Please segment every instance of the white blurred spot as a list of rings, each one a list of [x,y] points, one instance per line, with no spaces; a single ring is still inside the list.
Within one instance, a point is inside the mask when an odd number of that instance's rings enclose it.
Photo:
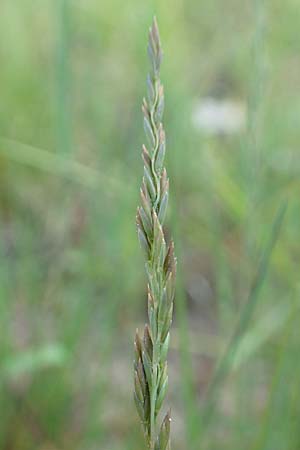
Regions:
[[[195,127],[203,132],[213,135],[222,134],[231,134],[239,132],[245,128],[246,122],[246,107],[244,103],[240,101],[226,99],[224,100],[219,100],[208,97],[203,99],[197,103],[193,110],[192,116],[192,120]]]

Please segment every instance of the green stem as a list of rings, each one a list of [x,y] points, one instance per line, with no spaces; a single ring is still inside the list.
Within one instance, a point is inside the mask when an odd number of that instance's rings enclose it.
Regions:
[[[150,406],[151,410],[150,423],[150,450],[154,450],[155,446],[156,434],[155,405],[156,407],[157,385],[157,354],[156,356],[157,350],[157,343],[155,343],[153,349],[153,357],[152,378],[152,384],[151,393]]]

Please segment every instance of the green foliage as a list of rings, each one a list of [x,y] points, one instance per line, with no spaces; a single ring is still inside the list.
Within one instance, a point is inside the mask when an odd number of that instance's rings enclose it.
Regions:
[[[168,404],[172,409],[172,448],[195,450],[266,450],[299,449],[299,314],[299,172],[299,75],[298,0],[240,2],[236,0],[218,1],[172,0],[156,1],[43,0],[2,0],[0,19],[0,343],[0,448],[15,450],[82,450],[91,449],[140,450],[144,445],[132,399],[132,330],[146,321],[144,263],[138,244],[133,218],[138,199],[141,164],[137,149],[144,139],[139,103],[144,91],[146,29],[154,13],[158,16],[165,54],[161,75],[166,88],[165,120],[168,152],[161,147],[155,168],[159,171],[164,155],[170,179],[170,193],[161,204],[159,220],[165,219],[165,236],[174,235],[178,260],[175,311],[168,356]],[[195,105],[208,97],[238,101],[246,108],[247,125],[234,134],[208,134],[194,126],[192,118]],[[240,334],[214,394],[211,383],[238,326]],[[290,201],[276,243],[269,256],[265,252],[274,235],[274,218],[287,197]],[[209,398],[213,399],[208,428],[204,427]],[[253,284],[256,279],[260,286],[253,297]]]

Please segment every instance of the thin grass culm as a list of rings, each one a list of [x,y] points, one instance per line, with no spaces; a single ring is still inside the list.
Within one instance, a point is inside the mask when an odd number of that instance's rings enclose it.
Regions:
[[[141,205],[138,209],[136,219],[139,241],[145,253],[148,284],[148,317],[149,323],[145,325],[142,338],[136,331],[135,342],[134,379],[134,397],[138,413],[141,420],[146,441],[150,450],[170,450],[170,411],[166,414],[160,425],[159,420],[159,414],[166,394],[168,382],[167,367],[167,357],[173,311],[173,304],[175,289],[176,263],[173,240],[167,243],[163,227],[168,201],[169,182],[164,164],[166,143],[162,120],[164,105],[164,96],[163,87],[159,78],[162,55],[158,26],[155,17],[149,32],[148,53],[151,66],[147,79],[147,100],[143,99],[144,128],[148,143],[148,149],[143,145],[142,154],[144,165],[144,174],[140,193],[141,197]]]

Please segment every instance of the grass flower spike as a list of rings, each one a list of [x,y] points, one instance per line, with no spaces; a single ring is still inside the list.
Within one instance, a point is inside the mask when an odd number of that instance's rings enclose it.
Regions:
[[[148,284],[148,322],[145,326],[142,338],[137,331],[135,340],[134,381],[134,396],[137,410],[141,420],[148,446],[152,450],[170,450],[170,412],[166,414],[160,425],[158,417],[166,394],[168,381],[167,368],[167,357],[171,324],[173,312],[173,303],[175,288],[176,263],[173,241],[167,243],[163,227],[168,203],[169,189],[169,183],[164,163],[166,145],[165,134],[162,123],[162,119],[164,107],[164,91],[159,77],[162,53],[157,23],[155,17],[149,32],[148,54],[151,66],[147,79],[147,99],[143,100],[144,127],[148,146],[143,146],[142,153],[144,165],[144,173],[141,190],[141,205],[138,209],[136,218],[139,241],[145,253]]]

